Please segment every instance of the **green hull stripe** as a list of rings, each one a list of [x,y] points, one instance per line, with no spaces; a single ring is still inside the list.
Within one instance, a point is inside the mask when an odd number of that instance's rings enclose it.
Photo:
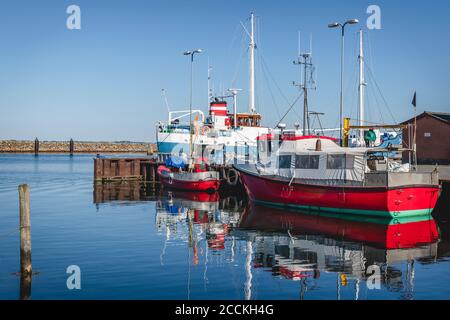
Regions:
[[[259,200],[254,200],[255,203],[276,208],[284,208],[296,210],[303,210],[302,213],[317,214],[333,217],[354,220],[386,224],[387,223],[397,223],[416,222],[428,220],[432,218],[431,215],[432,209],[407,210],[398,212],[371,210],[365,210],[341,208],[335,208],[287,204],[283,204]]]

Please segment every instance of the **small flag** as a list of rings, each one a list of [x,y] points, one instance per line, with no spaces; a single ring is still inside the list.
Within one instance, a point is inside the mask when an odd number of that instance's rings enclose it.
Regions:
[[[416,93],[415,91],[414,96],[412,102],[412,104],[415,108],[416,106]]]

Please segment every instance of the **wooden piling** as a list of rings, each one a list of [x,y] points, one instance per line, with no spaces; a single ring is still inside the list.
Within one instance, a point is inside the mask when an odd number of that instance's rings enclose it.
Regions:
[[[35,156],[38,156],[39,152],[39,141],[37,137],[36,137],[34,145],[34,148]]]
[[[29,300],[31,297],[31,290],[32,278],[32,274],[29,274],[25,275],[21,274],[20,277],[20,300]]]
[[[30,198],[29,187],[25,184],[19,186],[20,216],[20,271],[22,276],[32,275],[31,247],[31,234],[30,211]]]
[[[70,139],[69,146],[70,157],[71,156],[73,156],[74,150],[74,143],[73,139]]]

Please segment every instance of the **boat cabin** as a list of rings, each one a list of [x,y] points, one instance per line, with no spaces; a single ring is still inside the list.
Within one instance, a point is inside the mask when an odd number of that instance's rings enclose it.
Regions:
[[[258,165],[261,175],[278,176],[292,181],[295,179],[306,180],[312,183],[331,185],[384,185],[389,182],[387,176],[392,177],[394,173],[412,174],[409,164],[403,164],[388,157],[392,150],[377,148],[346,148],[338,146],[334,139],[329,137],[293,136],[282,137],[281,142],[272,143],[274,136],[266,135],[258,137],[259,157]],[[264,144],[267,149],[260,150]],[[271,150],[266,146],[271,146]]]
[[[259,114],[241,113],[237,113],[236,116],[237,127],[260,127],[261,125],[261,115]],[[228,114],[230,127],[234,127],[234,114]]]

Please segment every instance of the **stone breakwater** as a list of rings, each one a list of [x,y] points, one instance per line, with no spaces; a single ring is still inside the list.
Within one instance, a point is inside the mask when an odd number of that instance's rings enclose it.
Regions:
[[[94,142],[74,141],[74,153],[151,153],[156,152],[156,145],[152,143],[119,142]],[[34,153],[35,141],[0,140],[0,141],[0,153]],[[69,153],[69,141],[39,141],[39,153]]]

